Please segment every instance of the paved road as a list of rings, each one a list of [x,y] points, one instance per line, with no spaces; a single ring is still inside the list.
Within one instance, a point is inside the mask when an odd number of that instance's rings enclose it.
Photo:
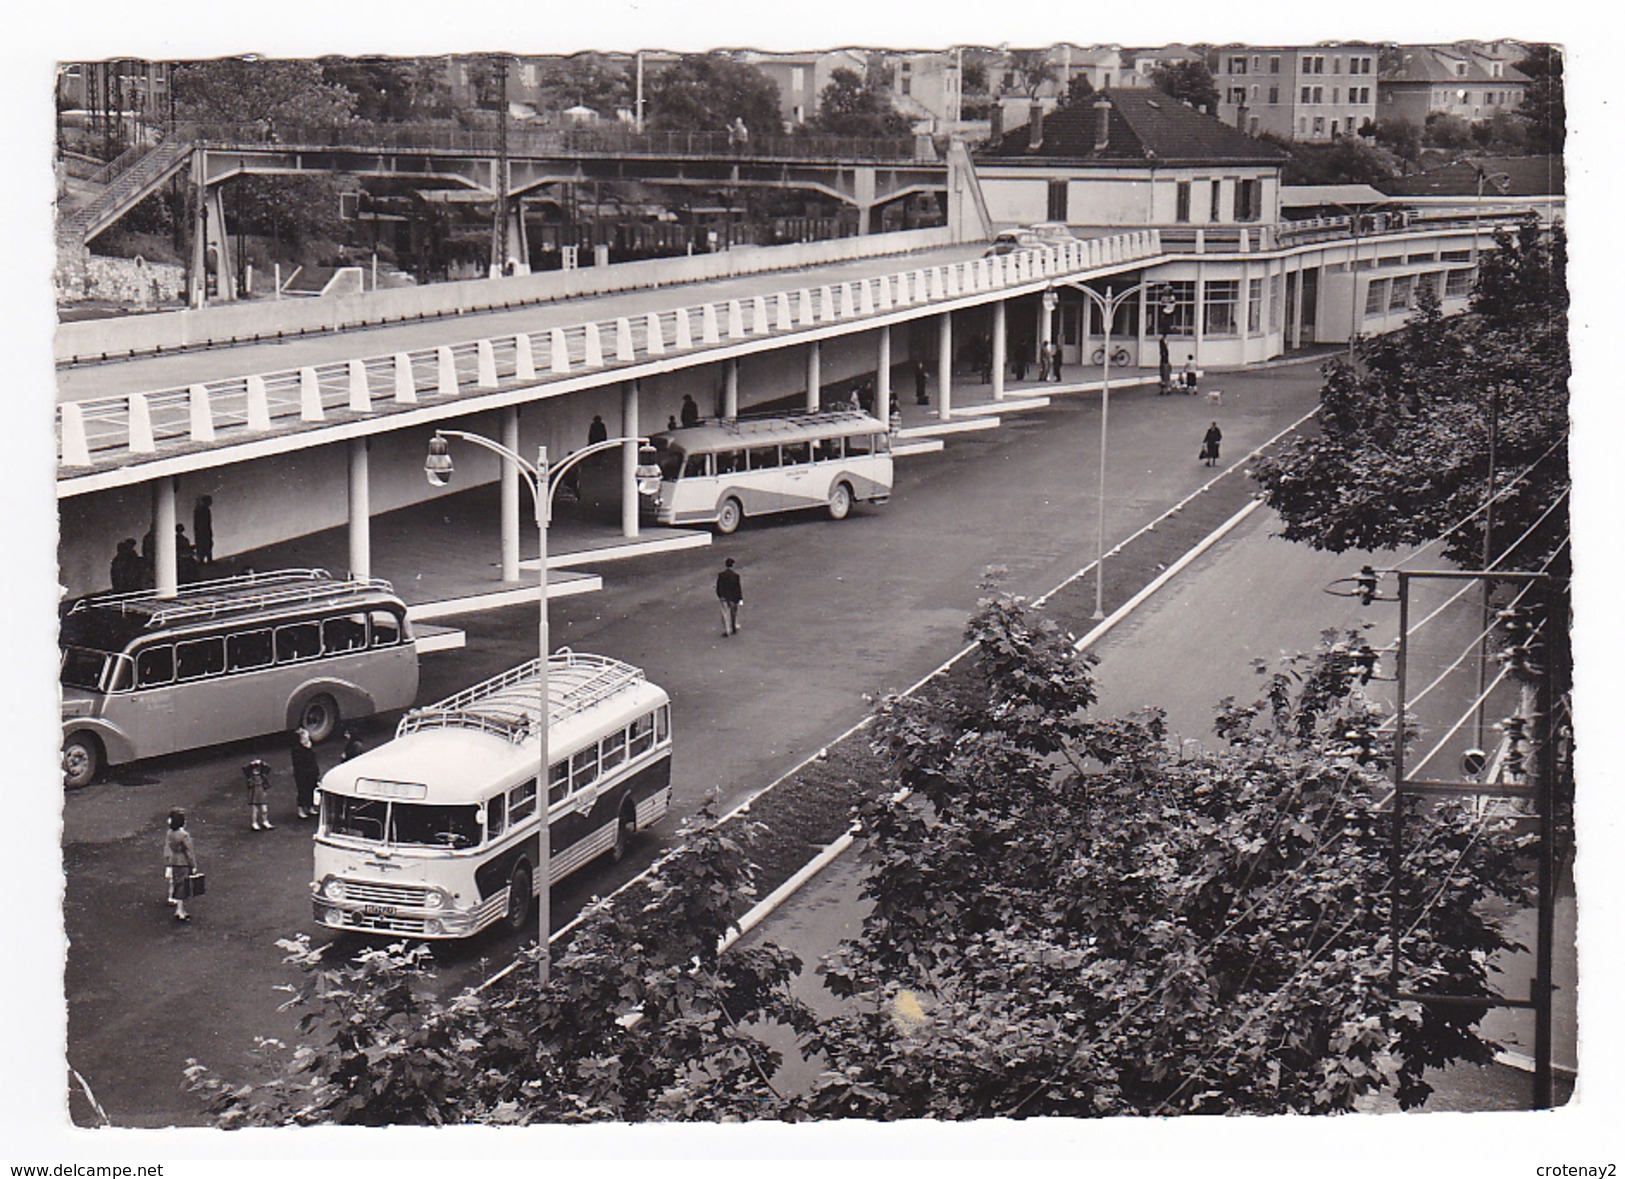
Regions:
[[[552,616],[554,643],[610,654],[642,665],[675,699],[677,813],[688,814],[714,788],[730,803],[775,777],[864,715],[866,693],[906,686],[955,651],[984,566],[1003,563],[1017,592],[1040,593],[1079,567],[1092,549],[1098,405],[1075,398],[987,433],[957,437],[943,454],[904,463],[892,503],[837,524],[815,515],[755,522],[712,548],[606,567],[603,592],[558,602]],[[306,895],[309,843],[291,816],[285,775],[276,833],[248,831],[236,768],[259,742],[158,761],[67,798],[65,808],[70,1056],[118,1125],[200,1120],[178,1080],[182,1060],[194,1055],[238,1076],[254,1033],[292,1035],[291,1021],[272,1012],[285,974],[275,939],[310,927]],[[1195,447],[1213,411],[1205,401],[1142,394],[1113,399],[1109,534],[1124,537],[1214,474],[1194,461]],[[1242,454],[1312,405],[1318,376],[1311,366],[1226,378],[1226,453]],[[531,655],[533,608],[466,616],[467,651],[425,657],[423,699],[430,700]],[[213,890],[189,927],[176,927],[161,900],[158,860],[162,815],[173,803],[187,804]],[[745,631],[722,640],[710,583],[724,555],[738,558],[746,587]],[[511,943],[493,935],[445,956],[450,981],[479,977],[481,956],[500,958]],[[608,891],[620,876],[596,869],[555,898],[560,917],[590,891]],[[272,745],[274,764],[287,764],[281,745]]]

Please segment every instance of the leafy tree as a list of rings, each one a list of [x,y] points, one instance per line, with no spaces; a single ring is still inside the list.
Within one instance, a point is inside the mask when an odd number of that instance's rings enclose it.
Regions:
[[[1448,149],[1457,149],[1471,146],[1474,142],[1470,125],[1462,117],[1442,112],[1435,112],[1426,117],[1423,132],[1424,142],[1429,146]]]
[[[1491,416],[1498,407],[1495,523],[1499,549],[1528,533],[1509,558],[1510,568],[1536,568],[1567,533],[1568,517],[1561,498],[1568,486],[1567,450],[1569,357],[1567,335],[1566,240],[1560,225],[1546,231],[1531,223],[1514,235],[1498,233],[1494,250],[1484,254],[1471,316],[1443,319],[1436,298],[1426,293],[1405,329],[1361,344],[1358,367],[1334,359],[1327,368],[1317,435],[1300,439],[1254,467],[1267,502],[1282,516],[1285,537],[1331,551],[1393,548],[1446,537],[1445,553],[1460,564],[1477,567],[1482,558],[1482,507],[1489,470]]]
[[[1374,140],[1385,148],[1407,168],[1416,166],[1421,158],[1422,142],[1422,132],[1418,126],[1403,118],[1379,121],[1374,127]]]
[[[358,97],[344,86],[324,79],[324,67],[316,61],[228,58],[210,61],[180,63],[172,71],[176,113],[184,121],[268,124],[270,130],[298,126],[323,127],[342,125],[354,120]]]
[[[328,57],[320,60],[322,81],[340,87],[354,96],[354,113],[358,119],[375,122],[413,122],[447,118],[452,110],[450,89],[446,80],[446,63],[442,58]]]
[[[588,913],[569,945],[552,963],[546,994],[539,994],[533,949],[504,985],[442,1001],[428,990],[429,951],[398,946],[364,952],[349,962],[330,966],[304,936],[282,943],[303,975],[293,999],[306,1042],[291,1050],[278,1041],[262,1040],[261,1052],[277,1071],[266,1084],[235,1086],[192,1060],[188,1078],[222,1127],[321,1123],[355,1125],[625,1121],[774,1116],[786,1107],[769,1080],[780,1058],[751,1034],[749,1025],[768,1016],[802,1032],[811,1028],[806,1010],[789,995],[784,982],[800,968],[794,956],[768,944],[719,954],[719,941],[750,896],[753,871],[741,845],[721,832],[709,807],[683,832],[679,850],[664,861],[647,905],[625,913],[602,903]]]
[[[1390,151],[1355,136],[1344,136],[1329,144],[1288,143],[1277,139],[1273,140],[1292,153],[1283,170],[1282,183],[1296,185],[1362,184],[1380,186],[1400,175],[1398,161]]]
[[[1066,92],[1061,96],[1058,105],[1062,108],[1071,108],[1091,105],[1096,92],[1092,83],[1086,74],[1077,74],[1070,78]]]
[[[1519,113],[1529,119],[1531,126],[1531,146],[1550,154],[1562,154],[1566,137],[1566,107],[1564,91],[1564,63],[1561,49],[1552,45],[1533,46],[1528,55],[1517,63],[1515,68],[1532,78],[1532,82],[1526,87]]]
[[[1210,112],[1218,111],[1219,93],[1207,64],[1198,60],[1188,60],[1159,65],[1152,73],[1150,79],[1152,85],[1171,97],[1200,109],[1204,108]]]
[[[782,133],[779,90],[775,83],[755,67],[734,61],[723,53],[689,54],[645,80],[649,127],[656,130],[725,132],[737,116],[754,137],[772,137]]]
[[[805,124],[810,130],[827,134],[871,138],[881,138],[908,135],[910,122],[896,111],[887,92],[870,86],[854,71],[842,68],[832,71],[831,80],[820,94],[818,114]]]
[[[1015,77],[1020,88],[1030,101],[1035,101],[1039,92],[1045,84],[1056,81],[1056,66],[1049,59],[1050,49],[1024,49],[1013,51],[1009,54],[1007,68]]]
[[[933,700],[888,699],[876,737],[916,799],[870,806],[863,815],[875,861],[864,892],[874,906],[860,933],[821,967],[828,986],[849,1002],[806,1042],[827,1064],[808,1105],[813,1115],[880,1119],[1347,1111],[1363,1095],[1387,1089],[1407,1108],[1428,1096],[1423,1070],[1456,1059],[1488,1061],[1493,1047],[1473,1030],[1481,1010],[1396,1001],[1389,986],[1389,822],[1381,710],[1360,692],[1362,636],[1327,634],[1320,648],[1266,677],[1259,702],[1224,705],[1215,728],[1229,746],[1184,762],[1168,748],[1160,714],[1096,722],[1091,671],[1065,634],[1018,599],[996,594],[981,602],[969,628],[975,666],[954,691]],[[1489,837],[1468,810],[1452,803],[1407,815],[1407,857],[1401,887],[1408,986],[1450,993],[1491,994],[1487,956],[1509,945],[1479,904],[1489,895],[1525,902],[1527,883],[1514,864],[1517,840]]]
[[[548,64],[543,69],[539,78],[540,105],[548,111],[561,111],[579,105],[607,114],[631,106],[635,99],[633,85],[622,66],[599,53],[579,53]]]

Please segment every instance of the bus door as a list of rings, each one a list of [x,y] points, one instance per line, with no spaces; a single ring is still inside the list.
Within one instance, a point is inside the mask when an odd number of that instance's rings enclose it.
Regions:
[[[816,487],[811,465],[811,444],[807,441],[784,443],[781,447],[785,494],[790,502],[803,505],[821,503],[824,498],[823,489]]]
[[[162,643],[141,648],[134,655],[135,679],[134,691],[114,698],[120,702],[116,717],[110,708],[108,719],[126,732],[144,756],[164,754],[188,747],[186,734],[181,731],[176,719],[176,700],[175,657],[173,643]]]

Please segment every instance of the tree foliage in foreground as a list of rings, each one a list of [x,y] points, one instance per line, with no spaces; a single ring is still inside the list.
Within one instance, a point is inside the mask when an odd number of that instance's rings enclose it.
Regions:
[[[1424,294],[1405,329],[1360,343],[1356,367],[1336,358],[1326,366],[1318,433],[1298,439],[1254,468],[1266,500],[1284,521],[1283,535],[1325,550],[1390,549],[1448,536],[1444,553],[1457,563],[1476,567],[1482,562],[1484,502],[1489,479],[1492,424],[1495,442],[1494,556],[1511,549],[1503,568],[1538,568],[1568,533],[1568,511],[1560,498],[1569,485],[1567,454],[1569,355],[1567,332],[1566,242],[1561,224],[1545,232],[1531,220],[1513,234],[1500,231],[1482,258],[1470,314],[1447,319],[1439,314],[1438,299]]]
[[[1067,637],[1015,598],[986,598],[970,626],[976,673],[950,698],[888,700],[880,718],[881,740],[924,805],[873,805],[864,818],[878,859],[865,891],[875,906],[860,935],[821,968],[830,987],[853,1000],[810,1041],[831,1063],[810,1103],[814,1115],[878,1118],[1207,1113],[1325,1113],[1349,1110],[1362,1095],[1389,1089],[1405,1107],[1419,1104],[1429,1092],[1422,1070],[1452,1060],[1488,1061],[1491,1049],[1472,1029],[1480,1012],[1397,1001],[1389,988],[1388,820],[1379,710],[1359,691],[1358,635],[1327,635],[1321,649],[1265,677],[1263,698],[1249,706],[1226,702],[1216,726],[1228,746],[1185,762],[1168,747],[1159,713],[1099,722],[1088,717],[1094,694],[1090,671]],[[1483,995],[1493,984],[1484,959],[1507,944],[1481,906],[1488,896],[1523,897],[1510,839],[1487,838],[1455,803],[1410,816],[1401,906],[1412,929],[1404,943],[1410,989]]]
[[[1475,1033],[1478,1009],[1399,1002],[1389,989],[1387,788],[1378,709],[1360,692],[1360,635],[1327,636],[1320,650],[1265,676],[1257,703],[1225,702],[1216,724],[1224,746],[1186,761],[1167,743],[1159,714],[1094,721],[1090,664],[1052,624],[1019,600],[993,593],[972,618],[973,666],[932,699],[892,698],[882,704],[875,742],[915,798],[871,805],[864,816],[874,860],[865,890],[874,907],[860,933],[819,969],[842,1005],[836,1016],[818,1020],[786,988],[800,962],[771,944],[718,953],[718,940],[750,896],[748,852],[704,813],[660,870],[651,899],[637,912],[597,907],[556,961],[544,996],[529,959],[506,984],[440,1002],[423,985],[428,952],[394,947],[331,966],[303,938],[287,944],[305,976],[291,1003],[303,1010],[300,1045],[263,1044],[278,1070],[268,1083],[233,1086],[194,1063],[189,1074],[221,1125],[501,1123],[862,1117],[872,1119],[1342,1111],[1379,1089],[1411,1107],[1427,1097],[1422,1070],[1457,1060],[1488,1061],[1493,1047]],[[1470,995],[1491,993],[1490,955],[1509,948],[1484,903],[1527,901],[1513,841],[1451,803],[1409,814],[1401,901],[1408,989]],[[825,1071],[807,1092],[783,1093],[774,1080],[779,1056],[755,1033],[766,1020],[788,1027]]]

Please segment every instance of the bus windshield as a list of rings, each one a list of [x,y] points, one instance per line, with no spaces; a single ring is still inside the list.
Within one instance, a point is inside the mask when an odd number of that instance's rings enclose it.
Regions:
[[[60,682],[64,686],[96,691],[104,690],[103,680],[110,658],[109,653],[82,647],[67,647],[62,650],[61,657]]]
[[[475,846],[482,838],[478,809],[474,804],[443,805],[360,798],[324,793],[325,827],[329,834],[395,845],[418,846],[459,849]]]

